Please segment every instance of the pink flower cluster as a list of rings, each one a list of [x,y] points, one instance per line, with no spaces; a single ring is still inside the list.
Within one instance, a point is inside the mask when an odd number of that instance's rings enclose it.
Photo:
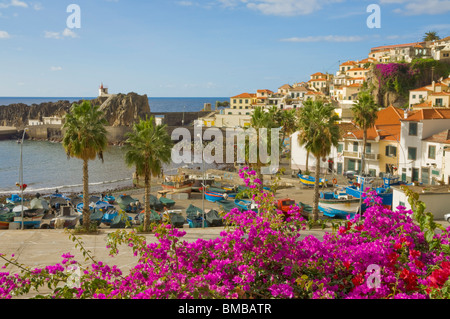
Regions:
[[[140,247],[132,246],[138,251],[136,265],[125,275],[115,266],[111,267],[101,262],[95,263],[83,271],[83,286],[72,291],[72,298],[122,299],[127,298],[145,299],[160,298],[194,299],[207,298],[292,298],[363,299],[398,298],[425,299],[447,282],[450,274],[450,257],[443,249],[431,249],[422,231],[412,218],[412,212],[400,207],[394,211],[379,206],[379,199],[372,196],[367,201],[370,205],[361,220],[359,216],[345,222],[338,232],[326,233],[322,239],[302,234],[302,218],[294,212],[289,219],[280,221],[274,208],[272,215],[270,205],[271,195],[262,195],[255,190],[255,194],[261,201],[259,212],[251,211],[241,212],[235,208],[223,217],[230,227],[217,238],[209,240],[199,239],[193,242],[183,241],[186,232],[167,226],[157,235],[158,243],[143,243]],[[15,289],[26,284],[28,279],[0,272],[0,297],[9,298]],[[46,272],[53,274],[63,274],[65,267],[58,264],[46,267]],[[449,244],[449,230],[435,236],[443,246]],[[249,178],[248,185],[255,185],[254,174],[247,169],[241,172],[243,179]],[[65,253],[63,266],[73,263],[73,256]],[[380,271],[376,274],[370,270],[374,264]],[[34,272],[31,277],[43,276],[40,272]],[[61,294],[55,292],[52,297],[62,298]],[[377,282],[375,286],[370,283]]]

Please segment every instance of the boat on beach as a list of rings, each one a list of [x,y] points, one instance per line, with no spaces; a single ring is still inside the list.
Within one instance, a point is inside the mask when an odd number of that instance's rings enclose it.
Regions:
[[[314,187],[315,181],[315,177],[308,175],[299,174],[297,175],[299,178],[301,183],[306,186],[310,187]],[[328,182],[326,179],[321,178],[319,181],[319,185],[322,186]]]
[[[205,199],[211,202],[217,202],[225,199],[225,193],[220,193],[209,191],[204,191],[204,193]]]
[[[321,195],[319,199],[318,208],[323,214],[325,216],[332,218],[346,219],[348,217],[353,218],[358,212],[360,208],[360,200],[350,195],[337,195],[333,192],[321,192]]]
[[[138,213],[141,209],[141,204],[138,199],[133,198],[130,196],[125,194],[119,196],[116,201],[120,208],[126,212],[129,213]]]

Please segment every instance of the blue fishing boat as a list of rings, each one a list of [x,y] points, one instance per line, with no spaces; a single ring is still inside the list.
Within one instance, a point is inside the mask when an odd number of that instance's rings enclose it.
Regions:
[[[191,204],[186,210],[186,216],[187,216],[186,220],[189,226],[189,228],[197,228],[208,227],[206,220],[203,219],[205,215],[203,210]]]
[[[300,180],[300,182],[304,185],[310,187],[314,187],[315,181],[315,177],[308,175],[297,174]],[[327,180],[322,178],[322,179],[319,180],[319,185],[322,186],[323,186],[324,183],[327,183]]]
[[[256,212],[257,212],[258,208],[256,204],[253,201],[249,200],[239,199],[235,199],[234,203],[239,207],[245,211],[252,210]]]
[[[6,197],[6,202],[7,204],[11,204],[16,205],[22,202],[22,198],[18,195],[16,194],[12,194],[11,197],[7,198]]]
[[[118,204],[121,209],[128,213],[139,213],[141,210],[141,204],[138,199],[132,198],[131,196],[127,195],[120,195],[118,199],[116,200]]]
[[[360,199],[353,197],[349,195],[340,195],[333,192],[321,192],[318,205],[318,209],[324,214],[322,215],[332,218],[340,218],[345,219],[348,217],[352,218],[358,213],[360,205]]]
[[[357,198],[361,198],[362,194],[366,192],[366,189],[369,189],[369,191],[375,190],[378,197],[380,197],[382,201],[381,205],[382,205],[388,208],[392,208],[393,198],[393,194],[392,190],[389,186],[394,184],[389,183],[393,180],[387,180],[384,184],[385,186],[390,185],[387,187],[376,187],[375,189],[371,186],[374,179],[373,177],[358,177],[358,183],[351,185],[346,187],[346,193],[351,196]],[[366,205],[362,203],[362,211],[365,212]],[[367,197],[363,196],[363,200]]]
[[[114,204],[115,200],[115,197],[111,195],[107,195],[103,197],[103,200],[109,203],[110,204]]]
[[[219,193],[208,191],[204,191],[205,199],[211,202],[217,202],[225,199],[224,197],[224,193]]]

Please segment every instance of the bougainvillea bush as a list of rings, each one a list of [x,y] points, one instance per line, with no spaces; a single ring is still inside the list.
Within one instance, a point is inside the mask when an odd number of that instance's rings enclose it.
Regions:
[[[147,243],[144,237],[130,230],[119,230],[111,236],[107,247],[112,255],[118,253],[118,248],[126,244],[134,253],[137,265],[126,274],[116,267],[104,264],[91,256],[92,265],[81,270],[75,285],[72,270],[75,265],[81,267],[71,254],[65,254],[60,264],[48,266],[42,269],[30,269],[23,266],[19,274],[0,273],[0,297],[7,298],[28,293],[43,287],[50,288],[51,293],[38,295],[43,298],[67,298],[112,299],[135,298],[139,299],[166,298],[184,299],[239,298],[371,299],[392,298],[424,299],[449,297],[450,258],[449,253],[449,229],[433,233],[426,225],[433,225],[428,215],[423,215],[420,223],[415,220],[416,213],[399,206],[394,212],[382,207],[375,195],[368,192],[366,202],[370,206],[365,212],[361,220],[358,216],[345,222],[335,231],[325,234],[323,240],[302,234],[306,224],[297,207],[293,207],[288,217],[273,207],[274,196],[271,192],[258,193],[253,171],[246,167],[241,173],[251,191],[250,197],[258,204],[258,210],[241,212],[235,208],[224,216],[228,226],[216,239],[191,242],[183,241],[185,231],[163,224],[155,230],[158,243]],[[10,258],[8,263],[15,263]]]

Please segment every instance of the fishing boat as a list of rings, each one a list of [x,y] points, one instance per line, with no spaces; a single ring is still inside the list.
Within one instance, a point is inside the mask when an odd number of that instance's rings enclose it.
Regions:
[[[214,181],[214,178],[205,178],[204,180],[202,176],[190,176],[190,180],[191,178],[193,180],[192,191],[196,192],[200,192],[203,186],[203,184],[208,187],[209,186],[211,186]]]
[[[220,193],[209,191],[204,191],[205,199],[211,202],[215,202],[226,199],[225,198],[224,195],[225,195],[224,193]]]
[[[43,216],[44,218],[45,211],[41,209],[28,209],[23,211],[23,219],[22,216],[22,211],[15,211],[14,222],[14,223],[18,223],[21,225],[23,224],[24,228],[40,228],[41,223]]]
[[[80,220],[82,215],[69,206],[65,206],[67,207],[62,208],[61,213],[50,220],[49,224],[49,228],[52,229],[61,229],[59,228],[67,229],[74,229]]]
[[[22,202],[22,198],[18,195],[16,194],[12,194],[11,197],[7,198],[6,197],[6,202],[7,204],[11,204],[16,205]]]
[[[204,215],[205,215],[203,210],[191,204],[186,210],[186,214],[187,218],[186,219],[190,228],[199,228],[206,227],[208,226],[206,220],[204,220]]]
[[[124,194],[125,195],[121,195],[116,199],[117,203],[121,209],[128,213],[138,213],[141,209],[141,203],[136,199],[131,197],[131,196]]]
[[[181,210],[168,210],[163,213],[163,220],[167,220],[173,227],[178,228],[182,228],[186,221],[184,217],[181,214]]]
[[[150,223],[159,223],[162,221],[162,217],[159,213],[152,209],[150,211]],[[136,215],[135,220],[142,224],[144,223],[145,214],[145,210],[143,210],[138,214]]]
[[[375,179],[374,177],[364,177],[358,176],[358,182],[346,187],[346,193],[351,196],[359,199],[359,198],[363,197],[363,201],[366,197],[366,196],[361,196],[368,190],[371,191],[375,190],[377,196],[381,198],[381,205],[387,208],[391,209],[393,201],[393,193],[390,187],[392,180],[390,179],[384,182],[384,186],[389,185],[388,187],[373,187],[373,183]],[[365,212],[366,205],[362,203],[362,211]]]
[[[176,202],[174,200],[164,197],[160,197],[159,200],[162,204],[165,207],[169,209],[175,206]]]
[[[241,208],[246,211],[251,210],[257,212],[258,208],[256,204],[253,201],[249,200],[239,199],[235,199],[235,204]]]
[[[216,210],[212,209],[205,214],[205,222],[207,223],[208,227],[219,227],[223,226],[223,219]]]
[[[125,228],[127,225],[127,221],[123,215],[119,214],[117,214],[111,221],[109,226],[110,226],[111,229],[118,229]],[[130,221],[133,219],[130,217],[128,217],[128,220]]]
[[[103,200],[109,203],[110,204],[114,204],[115,202],[115,197],[111,195],[107,195],[103,197]]]
[[[13,222],[14,222],[14,218],[16,214],[8,209],[1,209],[0,207],[0,229],[4,230],[5,229],[9,229],[9,224]]]
[[[174,176],[166,176],[166,177],[161,186],[165,190],[169,190],[170,192],[177,193],[186,193],[190,194],[192,191],[192,186],[194,185],[194,181],[190,179],[189,178],[188,176],[184,175],[178,175]]]
[[[310,187],[314,187],[315,181],[315,177],[308,175],[298,174],[300,181],[303,185]],[[319,181],[319,185],[322,186],[328,182],[326,179],[321,178]]]
[[[359,199],[349,195],[341,196],[343,195],[336,196],[335,192],[322,192],[319,199],[318,208],[323,214],[325,216],[333,218],[342,218],[344,219],[348,217],[353,218],[358,211],[360,207],[360,201]]]
[[[227,213],[231,211],[231,210],[235,208],[239,210],[239,211],[243,211],[243,208],[237,205],[234,201],[225,200],[221,200],[217,202],[219,206],[223,211]]]
[[[90,218],[91,223],[96,223],[98,227],[102,223],[103,215],[103,211],[102,211],[99,209],[95,208],[91,211]],[[80,224],[83,224],[83,216],[84,215],[80,214]]]

